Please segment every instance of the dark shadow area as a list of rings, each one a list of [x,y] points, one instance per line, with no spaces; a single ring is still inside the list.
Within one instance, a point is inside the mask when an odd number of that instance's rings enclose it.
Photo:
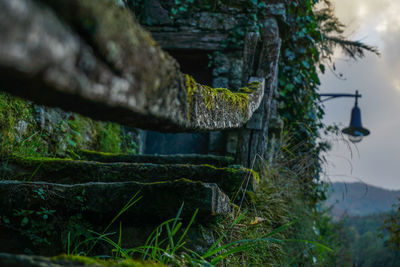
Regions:
[[[209,138],[209,133],[199,133],[191,134],[187,133],[171,134],[165,134],[151,131],[147,131],[145,154],[208,154]]]

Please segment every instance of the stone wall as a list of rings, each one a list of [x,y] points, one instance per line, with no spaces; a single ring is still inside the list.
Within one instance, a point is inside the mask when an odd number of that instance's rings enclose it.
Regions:
[[[258,36],[253,47],[247,47],[247,52],[251,59],[246,58],[245,35],[244,30],[258,32],[253,25],[249,25],[249,8],[245,1],[196,1],[191,5],[177,5],[171,0],[147,0],[143,1],[128,1],[129,7],[134,11],[139,22],[149,30],[156,41],[178,61],[182,70],[192,75],[200,82],[215,87],[229,88],[235,91],[245,84],[250,75],[267,78],[264,101],[261,107],[257,110],[244,130],[238,131],[211,132],[201,139],[184,135],[161,134],[151,133],[148,138],[146,143],[153,148],[162,142],[173,143],[181,143],[187,150],[182,152],[211,153],[223,155],[236,155],[237,161],[249,165],[255,155],[261,153],[262,158],[267,156],[268,125],[274,104],[270,102],[277,93],[277,65],[280,47],[279,31],[277,21],[285,21],[285,10],[284,1],[268,1],[266,10],[268,18],[263,24],[265,36]],[[158,153],[168,153],[168,148],[159,147]],[[206,4],[224,3],[210,9]],[[199,141],[203,142],[200,149],[194,150],[199,146]],[[187,9],[182,12],[179,8]],[[153,149],[149,152],[156,153]]]
[[[46,156],[73,157],[76,150],[83,149],[89,149],[107,152],[122,152],[137,153],[139,147],[140,141],[138,130],[121,126],[114,123],[95,121],[72,112],[66,112],[58,108],[52,108],[36,105],[31,102],[14,97],[4,93],[0,93],[0,154],[16,154],[26,156]]]

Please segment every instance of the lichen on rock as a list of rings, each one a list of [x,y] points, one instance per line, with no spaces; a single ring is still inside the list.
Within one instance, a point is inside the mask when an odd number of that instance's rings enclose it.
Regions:
[[[190,121],[193,100],[193,96],[197,93],[203,100],[203,102],[207,110],[212,111],[216,109],[221,109],[226,108],[226,106],[230,107],[232,111],[240,111],[244,119],[242,120],[248,120],[249,102],[249,95],[253,94],[259,90],[262,86],[260,82],[253,82],[249,83],[247,87],[240,88],[238,92],[234,92],[226,88],[213,88],[206,85],[202,85],[198,84],[192,76],[185,74],[186,83],[186,87],[188,99],[188,117]]]

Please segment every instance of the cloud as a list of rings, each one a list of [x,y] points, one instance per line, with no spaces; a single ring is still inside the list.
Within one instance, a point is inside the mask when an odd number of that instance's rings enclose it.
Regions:
[[[344,61],[338,58],[336,64],[337,70],[345,74],[346,80],[342,81],[336,78],[333,74],[328,72],[322,78],[321,91],[326,92],[353,92],[358,88],[364,97],[360,100],[364,125],[371,130],[371,136],[367,137],[357,146],[360,156],[351,158],[351,154],[345,144],[336,144],[328,159],[332,164],[326,168],[333,180],[353,180],[357,177],[366,182],[382,187],[400,189],[400,178],[398,172],[398,163],[400,159],[400,18],[400,1],[386,0],[335,0],[337,15],[349,28],[347,32],[348,36],[354,39],[359,39],[368,44],[377,45],[383,54],[379,58],[371,54],[358,62]],[[326,123],[341,122],[348,123],[350,111],[353,105],[354,99],[339,99],[326,102]],[[353,168],[349,167],[348,159],[351,163]],[[345,176],[333,176],[338,173]]]

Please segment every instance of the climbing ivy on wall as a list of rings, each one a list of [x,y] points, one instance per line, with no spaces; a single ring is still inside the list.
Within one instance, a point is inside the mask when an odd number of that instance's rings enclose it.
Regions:
[[[279,92],[279,114],[283,118],[285,125],[293,139],[292,143],[296,145],[301,144],[300,148],[296,152],[300,154],[314,155],[313,159],[314,163],[309,169],[310,176],[306,178],[313,186],[312,181],[318,180],[320,171],[320,161],[319,152],[327,147],[316,143],[319,134],[319,130],[323,127],[321,120],[324,114],[324,110],[320,104],[320,98],[318,92],[318,88],[320,81],[318,75],[317,64],[322,72],[324,71],[324,66],[319,64],[320,60],[320,55],[317,46],[318,42],[322,41],[321,35],[314,15],[313,8],[317,1],[313,0],[303,0],[289,3],[287,7],[287,27],[281,32],[282,44],[279,66],[279,80],[278,84]],[[315,186],[312,198],[315,201],[324,197],[324,193]]]

